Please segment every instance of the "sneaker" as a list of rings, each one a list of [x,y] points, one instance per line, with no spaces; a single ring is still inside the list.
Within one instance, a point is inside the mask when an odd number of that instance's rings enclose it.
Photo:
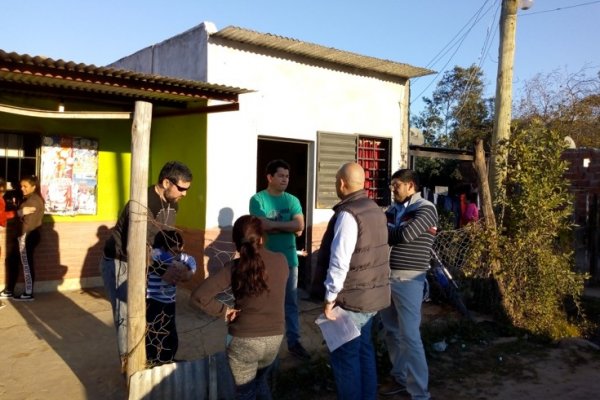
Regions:
[[[407,390],[405,386],[398,383],[394,380],[392,380],[388,382],[383,384],[379,387],[378,393],[383,396],[390,396],[402,393],[407,393]]]
[[[288,352],[294,356],[302,360],[310,360],[311,356],[310,355],[304,347],[298,342],[288,347]]]
[[[5,289],[1,292],[0,293],[0,298],[12,298],[14,296],[13,292],[9,291]]]
[[[14,300],[19,301],[33,301],[35,300],[32,294],[22,293],[21,295],[17,296],[14,297]]]

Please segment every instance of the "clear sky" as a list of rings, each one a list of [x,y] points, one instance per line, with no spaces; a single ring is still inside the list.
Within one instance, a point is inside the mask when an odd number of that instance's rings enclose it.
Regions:
[[[412,81],[411,113],[418,113],[422,107],[421,97],[430,95],[442,73],[458,65],[466,67],[474,63],[483,67],[488,95],[494,95],[498,60],[498,23],[500,12],[500,0],[259,0],[21,0],[2,3],[0,30],[0,50],[103,66],[140,49],[185,31],[205,21],[212,21],[219,30],[231,25],[314,43],[366,55],[432,69],[441,73]],[[559,69],[573,73],[587,67],[590,71],[600,71],[600,1],[586,0],[535,0],[532,8],[518,13],[514,79],[515,96],[523,83],[537,73],[546,73]]]

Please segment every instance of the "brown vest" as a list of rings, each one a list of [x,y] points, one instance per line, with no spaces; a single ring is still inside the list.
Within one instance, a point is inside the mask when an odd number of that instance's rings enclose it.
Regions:
[[[327,270],[329,265],[331,245],[333,238],[335,223],[340,212],[345,211],[351,214],[356,220],[358,227],[358,236],[356,246],[351,258],[349,271],[346,277],[342,291],[337,296],[336,303],[346,309],[359,312],[376,312],[390,305],[390,298],[389,276],[390,276],[387,222],[384,212],[377,206],[375,202],[368,198],[364,190],[360,190],[351,194],[333,207],[335,214],[330,220],[322,240],[318,258],[318,267]]]

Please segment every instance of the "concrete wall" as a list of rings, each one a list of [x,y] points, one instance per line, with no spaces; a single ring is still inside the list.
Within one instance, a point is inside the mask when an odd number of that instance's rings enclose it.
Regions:
[[[357,134],[392,138],[392,170],[400,167],[400,148],[402,132],[402,117],[400,103],[404,95],[405,87],[397,83],[329,68],[275,55],[263,54],[209,42],[208,65],[209,81],[253,89],[254,93],[241,95],[240,110],[236,113],[210,115],[208,125],[208,169],[207,228],[217,226],[218,211],[225,206],[233,209],[235,217],[248,212],[248,198],[255,192],[257,137],[264,136],[311,142],[315,144],[312,148],[316,151],[317,132],[323,131],[347,134]],[[314,209],[312,224],[325,223],[331,216],[331,210]],[[243,179],[235,178],[228,172],[232,167],[243,172]],[[316,153],[309,158],[314,161],[308,171],[317,171]],[[315,198],[314,178],[308,192],[311,198]],[[216,192],[220,196],[209,196]]]
[[[312,143],[311,150],[316,151],[317,132],[324,131],[346,134],[358,134],[392,138],[392,170],[405,165],[406,152],[400,149],[405,147],[408,134],[407,85],[404,81],[394,82],[296,58],[283,54],[269,54],[238,44],[234,47],[209,37],[216,29],[212,23],[206,22],[181,34],[115,62],[112,66],[251,89],[256,92],[240,96],[240,110],[236,112],[209,114],[207,124],[206,183],[206,231],[218,230],[220,211],[225,208],[232,208],[235,218],[248,212],[248,199],[255,192],[257,137],[264,136]],[[313,219],[309,224],[323,224],[330,218],[331,210],[316,210],[312,213]],[[316,153],[309,156],[312,163],[308,169],[309,173],[316,171]],[[308,179],[314,184],[309,190],[309,197],[315,198],[314,179]]]
[[[205,22],[181,34],[157,44],[148,47],[108,65],[110,67],[167,76],[207,82],[206,48],[208,32],[217,31],[211,22]]]
[[[223,225],[223,210],[227,210],[230,222],[248,212],[248,200],[256,192],[257,146],[259,136],[307,143],[309,149],[307,170],[309,186],[307,190],[309,200],[305,212],[310,241],[307,251],[313,251],[301,274],[309,275],[327,223],[332,214],[331,209],[311,209],[315,202],[317,159],[317,133],[324,132],[392,138],[392,157],[390,165],[392,170],[407,166],[408,137],[408,82],[401,79],[394,81],[372,74],[363,73],[284,54],[248,47],[238,43],[232,44],[210,36],[216,29],[213,24],[206,22],[188,31],[122,59],[111,66],[249,89],[254,92],[240,95],[240,111],[208,114],[206,120],[205,153],[200,146],[198,157],[200,163],[194,173],[205,174],[206,190],[199,192],[201,206],[193,208],[187,198],[181,202],[181,216],[199,212],[204,226],[185,230],[187,250],[204,262],[204,271],[199,271],[192,285],[202,279],[212,265],[221,265],[233,254],[229,227]],[[305,276],[304,281],[310,281],[311,276]],[[195,222],[197,215],[191,217]]]

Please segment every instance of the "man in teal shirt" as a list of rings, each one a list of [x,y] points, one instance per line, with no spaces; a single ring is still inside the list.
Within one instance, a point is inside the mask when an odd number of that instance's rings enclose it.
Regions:
[[[263,223],[263,228],[267,234],[266,248],[272,251],[283,253],[286,257],[290,270],[286,287],[285,306],[286,334],[288,351],[295,356],[302,359],[309,359],[310,355],[300,343],[300,335],[298,301],[297,294],[298,270],[298,260],[296,244],[296,236],[300,236],[304,228],[304,218],[299,200],[294,196],[286,192],[289,181],[289,164],[282,160],[273,160],[267,164],[266,173],[268,184],[266,189],[255,194],[250,200],[250,214],[259,217]]]

